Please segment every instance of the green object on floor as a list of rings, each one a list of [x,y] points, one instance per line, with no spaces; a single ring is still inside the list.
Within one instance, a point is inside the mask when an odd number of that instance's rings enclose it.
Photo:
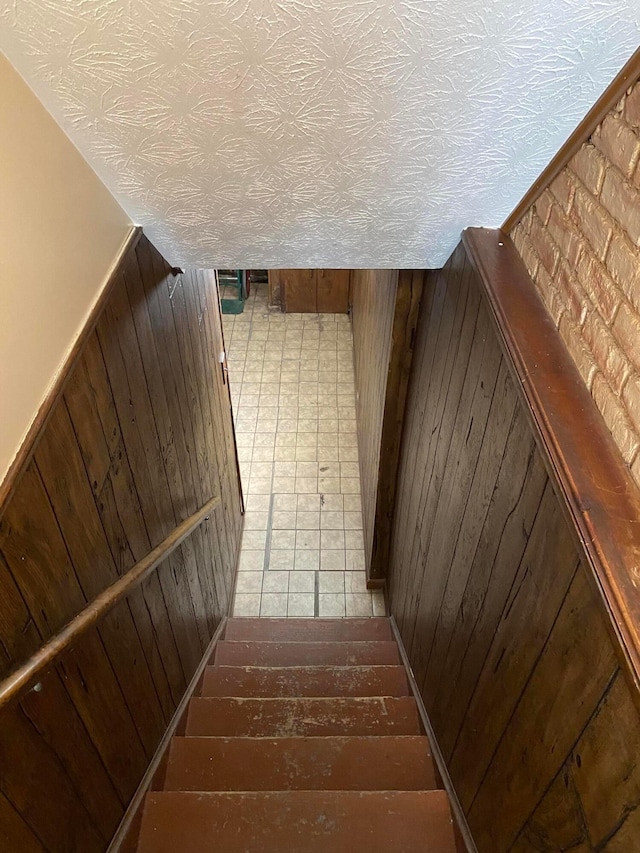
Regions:
[[[242,270],[218,270],[218,278],[221,294],[229,291],[236,292],[234,297],[221,296],[221,308],[223,314],[241,314],[244,310],[244,304],[246,297],[246,291],[244,281],[244,275]]]

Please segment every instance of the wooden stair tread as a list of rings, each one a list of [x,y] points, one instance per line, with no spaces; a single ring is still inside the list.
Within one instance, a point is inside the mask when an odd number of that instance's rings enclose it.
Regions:
[[[391,641],[321,642],[281,642],[259,641],[237,641],[223,640],[217,644],[212,663],[226,665],[283,666],[318,665],[350,666],[365,665],[397,665],[401,663],[396,643]]]
[[[322,736],[341,735],[418,735],[422,733],[416,702],[412,697],[387,697],[277,698],[271,699],[196,697],[190,701],[185,734],[189,736],[268,737]]]
[[[201,692],[202,696],[269,697],[322,696],[408,696],[410,691],[403,666],[318,666],[262,667],[217,665],[206,667]]]
[[[427,737],[325,737],[272,739],[264,738],[242,738],[194,737],[174,738],[171,745],[164,789],[174,791],[249,791],[311,790],[428,790],[437,788]]]
[[[153,786],[165,789],[147,792],[140,823],[134,827],[140,853],[224,853],[317,852],[346,853],[361,849],[371,853],[456,853],[456,840],[447,793],[442,791],[410,683],[388,619],[237,619],[230,619],[201,677],[197,695],[191,698]]]
[[[266,618],[256,619],[235,617],[228,620],[225,630],[225,640],[330,641],[350,642],[355,641],[392,641],[393,637],[390,620],[384,617],[366,618],[333,619],[303,618]]]
[[[207,853],[217,851],[228,853],[263,853],[289,851],[300,853],[350,853],[354,850],[365,850],[369,853],[415,853],[455,853],[455,843],[447,795],[442,791],[398,792],[363,792],[287,791],[289,792],[227,793],[154,792],[147,795],[138,848],[141,853]]]

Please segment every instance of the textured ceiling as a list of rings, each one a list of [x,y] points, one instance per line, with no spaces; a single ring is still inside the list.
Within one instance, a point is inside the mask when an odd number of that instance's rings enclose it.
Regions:
[[[0,45],[135,221],[140,222],[173,264],[196,266],[307,266],[386,267],[441,266],[467,224],[498,225],[636,47],[640,36],[639,0],[346,0],[0,0]]]

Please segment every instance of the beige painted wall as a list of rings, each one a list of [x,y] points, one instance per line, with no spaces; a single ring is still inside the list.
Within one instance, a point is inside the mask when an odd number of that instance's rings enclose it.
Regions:
[[[131,226],[129,218],[5,57],[0,54],[0,113],[3,122],[0,137],[0,479],[1,483],[28,429],[102,287]]]

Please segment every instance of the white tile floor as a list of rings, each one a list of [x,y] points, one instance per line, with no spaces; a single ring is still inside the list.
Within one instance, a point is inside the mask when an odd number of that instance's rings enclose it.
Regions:
[[[224,327],[241,473],[246,505],[246,514],[234,611],[235,616],[308,616],[331,617],[384,615],[383,593],[366,591],[356,427],[351,328],[347,315],[286,314],[267,309],[266,285],[255,285],[242,315],[224,315]]]

